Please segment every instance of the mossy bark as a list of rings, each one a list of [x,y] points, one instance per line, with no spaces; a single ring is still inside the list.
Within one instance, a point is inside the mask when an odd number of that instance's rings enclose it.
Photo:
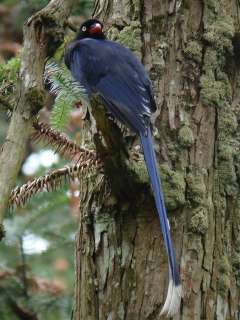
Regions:
[[[240,114],[240,36],[239,1],[227,0],[171,0],[106,1],[97,1],[95,15],[105,22],[109,37],[130,47],[143,61],[153,80],[158,110],[154,117],[156,148],[170,221],[172,235],[181,267],[181,274],[185,295],[180,313],[174,319],[239,319],[240,314],[240,154],[239,118]],[[100,176],[82,187],[81,218],[77,239],[76,262],[77,273],[75,318],[79,320],[131,319],[158,319],[168,283],[167,259],[162,239],[156,210],[146,178],[146,171],[141,161],[140,170],[144,171],[135,192],[120,197],[114,193],[111,182],[118,174],[117,169],[109,175],[109,184]]]

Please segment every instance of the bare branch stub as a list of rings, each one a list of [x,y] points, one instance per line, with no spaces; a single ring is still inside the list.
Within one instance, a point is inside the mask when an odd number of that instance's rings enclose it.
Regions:
[[[6,140],[2,148],[0,156],[0,223],[2,223],[5,210],[8,205],[8,200],[11,190],[15,183],[20,166],[25,153],[27,142],[31,133],[33,120],[38,111],[42,108],[44,99],[44,93],[42,77],[46,59],[52,56],[57,47],[62,43],[64,36],[64,25],[70,13],[71,8],[74,2],[73,0],[52,0],[46,7],[30,18],[24,26],[24,41],[18,91],[16,101],[18,101],[16,107],[14,108]]]

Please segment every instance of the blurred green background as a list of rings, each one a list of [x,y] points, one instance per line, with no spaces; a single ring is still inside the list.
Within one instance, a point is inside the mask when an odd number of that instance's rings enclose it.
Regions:
[[[46,192],[34,197],[26,206],[9,211],[5,221],[6,238],[0,243],[0,320],[26,319],[33,320],[42,319],[46,320],[63,319],[71,319],[74,300],[74,243],[78,222],[79,191],[77,182],[64,186],[61,190],[50,193]],[[20,63],[20,55],[22,43],[22,26],[25,20],[48,3],[48,0],[5,0],[0,2],[0,94],[14,96],[14,92]],[[19,185],[43,174],[47,171],[62,167],[66,163],[51,151],[51,147],[29,143],[28,150],[18,180]],[[94,1],[76,1],[72,19],[73,23],[77,25],[90,16]],[[0,149],[4,140],[9,122],[9,118],[6,111],[0,104]],[[79,131],[77,123],[79,118],[75,111],[72,116],[72,120],[67,129],[69,134],[75,138]]]

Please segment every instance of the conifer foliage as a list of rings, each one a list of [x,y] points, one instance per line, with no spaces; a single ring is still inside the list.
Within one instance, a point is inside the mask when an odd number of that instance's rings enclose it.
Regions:
[[[79,146],[61,133],[51,128],[47,124],[35,122],[34,124],[35,132],[32,137],[36,141],[42,140],[49,144],[62,156],[68,159],[71,159],[74,164],[63,168],[58,169],[38,178],[28,182],[20,187],[18,186],[12,191],[9,202],[9,206],[23,206],[34,194],[44,191],[52,191],[62,186],[63,182],[72,181],[77,178],[80,179],[82,174],[94,169],[99,170],[102,168],[102,163],[100,159],[98,159],[95,150],[88,150]]]
[[[63,130],[68,122],[69,121],[70,113],[76,102],[83,99],[86,99],[86,94],[84,88],[79,85],[79,83],[73,80],[70,73],[66,67],[59,65],[55,62],[52,62],[46,65],[45,74],[44,78],[46,86],[49,88],[51,93],[56,96],[54,106],[51,114],[50,121],[52,127],[56,129]]]
[[[97,157],[95,150],[88,150],[78,145],[73,141],[70,140],[66,135],[44,123],[36,121],[33,126],[34,128],[34,132],[32,137],[33,141],[37,142],[42,140],[53,148],[55,152],[64,158],[69,159],[74,163],[72,165],[61,168],[26,183],[26,184],[17,187],[12,191],[9,202],[9,207],[22,206],[34,195],[43,191],[51,191],[61,187],[64,181],[72,181],[76,178],[80,178],[82,173],[91,169],[99,169],[102,167],[102,163]],[[85,93],[83,88],[79,86],[79,84],[72,79],[66,68],[59,66],[55,63],[51,62],[46,67],[44,79],[46,86],[55,97],[55,100],[50,119],[50,123],[56,128],[63,129],[69,121],[70,113],[73,107],[76,102],[85,98]]]

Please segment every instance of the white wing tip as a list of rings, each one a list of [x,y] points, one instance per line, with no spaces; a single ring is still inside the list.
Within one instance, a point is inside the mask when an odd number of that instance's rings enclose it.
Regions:
[[[160,315],[166,315],[167,317],[171,317],[177,314],[180,308],[182,295],[182,288],[181,284],[180,284],[176,286],[173,281],[174,280],[170,279],[168,289],[166,300],[162,309]]]

